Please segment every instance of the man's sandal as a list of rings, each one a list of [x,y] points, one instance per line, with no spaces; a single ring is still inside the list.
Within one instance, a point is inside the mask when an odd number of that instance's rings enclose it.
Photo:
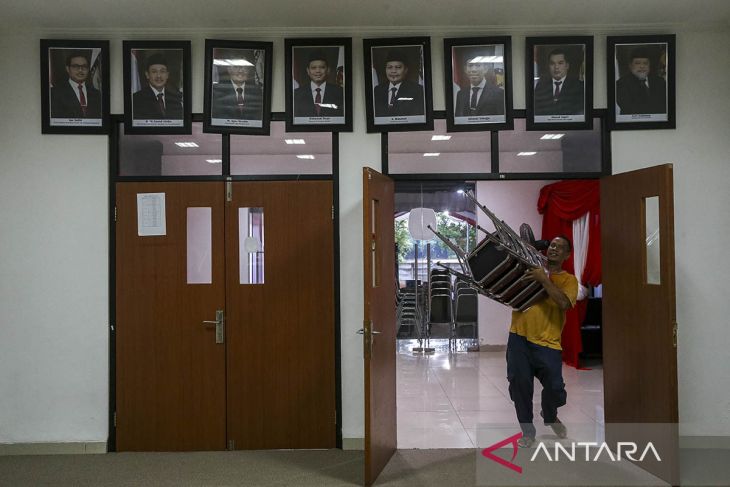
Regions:
[[[519,448],[527,448],[531,447],[534,443],[536,438],[527,436],[523,436],[518,439],[517,444]]]
[[[551,423],[546,424],[549,425],[558,438],[563,439],[567,437],[567,428],[556,416],[555,421]],[[540,416],[544,418],[543,412],[540,412]]]

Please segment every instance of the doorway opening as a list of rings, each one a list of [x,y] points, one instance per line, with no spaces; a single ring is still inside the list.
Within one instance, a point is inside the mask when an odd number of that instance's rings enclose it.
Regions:
[[[396,181],[394,221],[398,256],[399,297],[397,367],[398,448],[478,448],[477,428],[480,423],[518,424],[507,379],[505,354],[512,309],[481,295],[476,296],[474,341],[438,337],[440,324],[433,322],[433,306],[438,307],[437,298],[430,288],[434,278],[433,270],[443,266],[460,267],[456,259],[433,259],[436,239],[420,241],[408,235],[407,214],[423,207],[434,209],[437,225],[462,231],[450,233],[451,240],[468,254],[485,236],[476,224],[490,232],[494,229],[488,217],[479,208],[465,206],[469,201],[461,192],[471,190],[480,202],[516,231],[525,222],[539,238],[543,217],[536,208],[542,187],[555,182],[550,180],[516,180],[512,181],[450,181],[446,183]],[[562,365],[569,401],[557,412],[564,423],[603,424],[603,374],[601,356],[600,300],[601,286],[584,290],[587,307],[585,319],[580,323],[583,348],[577,366]],[[458,279],[452,279],[446,292],[451,298],[451,330],[456,330]],[[543,431],[539,421],[541,384],[535,378],[535,420],[539,436]],[[403,310],[408,299],[420,303],[422,310],[413,317]],[[421,322],[421,335],[413,335],[411,321]],[[455,215],[466,216],[462,223],[454,222]],[[430,330],[430,343],[419,342],[418,338],[427,338]],[[427,257],[431,245],[431,267]]]

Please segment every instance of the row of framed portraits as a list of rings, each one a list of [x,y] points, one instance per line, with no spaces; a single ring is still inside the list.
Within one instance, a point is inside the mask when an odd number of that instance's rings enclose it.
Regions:
[[[608,36],[607,41],[608,126],[611,130],[675,128],[675,35]],[[109,133],[109,41],[41,40],[42,133]],[[125,134],[174,134],[191,132],[191,41],[123,41],[123,53]],[[528,37],[526,39],[525,93],[528,130],[591,129],[593,118],[593,36]],[[513,128],[511,36],[444,39],[445,100],[448,131],[508,130]],[[286,131],[353,131],[352,42],[350,38],[285,39]],[[367,132],[433,130],[430,37],[363,39]],[[262,135],[269,133],[272,89],[272,42],[229,41],[205,40],[204,132]]]

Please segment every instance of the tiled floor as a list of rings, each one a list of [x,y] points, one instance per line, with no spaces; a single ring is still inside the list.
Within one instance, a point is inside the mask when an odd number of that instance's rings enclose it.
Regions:
[[[410,351],[418,342],[401,340],[398,347],[397,368],[398,448],[476,448],[476,430],[479,423],[517,423],[513,404],[509,398],[504,352],[458,352],[449,354],[445,343],[430,343],[437,351],[431,355],[416,354]],[[600,365],[588,370],[579,370],[563,365],[563,375],[568,395],[567,404],[559,409],[559,417],[565,424],[603,424],[603,375]],[[535,380],[535,417],[539,418],[541,384]],[[536,419],[538,434],[544,426]]]

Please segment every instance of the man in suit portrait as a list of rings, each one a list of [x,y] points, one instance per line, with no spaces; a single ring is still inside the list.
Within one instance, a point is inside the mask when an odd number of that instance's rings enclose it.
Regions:
[[[263,89],[255,80],[255,67],[252,62],[237,53],[237,57],[227,60],[232,64],[224,67],[228,78],[224,77],[219,83],[213,85],[212,92],[212,102],[211,111],[212,118],[218,119],[241,120],[263,120]]]
[[[620,78],[616,83],[616,102],[620,109],[620,114],[662,114],[667,112],[667,85],[665,79],[653,73],[649,53],[646,48],[636,48],[631,52],[628,65],[629,72]]]
[[[344,117],[343,96],[343,89],[336,84],[327,82],[330,74],[330,70],[326,56],[323,51],[316,51],[308,57],[306,70],[309,82],[303,84],[294,90],[294,117]]]
[[[478,62],[478,58],[473,58],[466,61],[465,72],[469,80],[469,85],[460,89],[456,95],[455,117],[494,115],[505,115],[505,99],[504,90],[495,84],[487,63]]]
[[[408,80],[408,59],[404,52],[398,49],[393,49],[388,52],[386,59],[385,72],[388,82],[381,83],[375,87],[373,92],[375,113],[376,117],[425,115],[425,103],[423,87],[419,84]]]
[[[145,60],[145,73],[146,82],[142,88],[133,94],[133,119],[146,120],[158,120],[167,119],[178,120],[183,119],[183,106],[181,93],[167,85],[169,78],[169,70],[167,58],[161,54],[154,54]]]
[[[53,85],[51,89],[51,118],[80,118],[97,119],[101,118],[101,93],[89,82],[90,62],[88,55],[75,50],[66,56],[65,68],[68,79]]]
[[[570,66],[565,51],[559,48],[551,51],[548,57],[548,76],[541,77],[534,89],[534,115],[579,115],[584,114],[584,83],[576,76],[570,73]]]

